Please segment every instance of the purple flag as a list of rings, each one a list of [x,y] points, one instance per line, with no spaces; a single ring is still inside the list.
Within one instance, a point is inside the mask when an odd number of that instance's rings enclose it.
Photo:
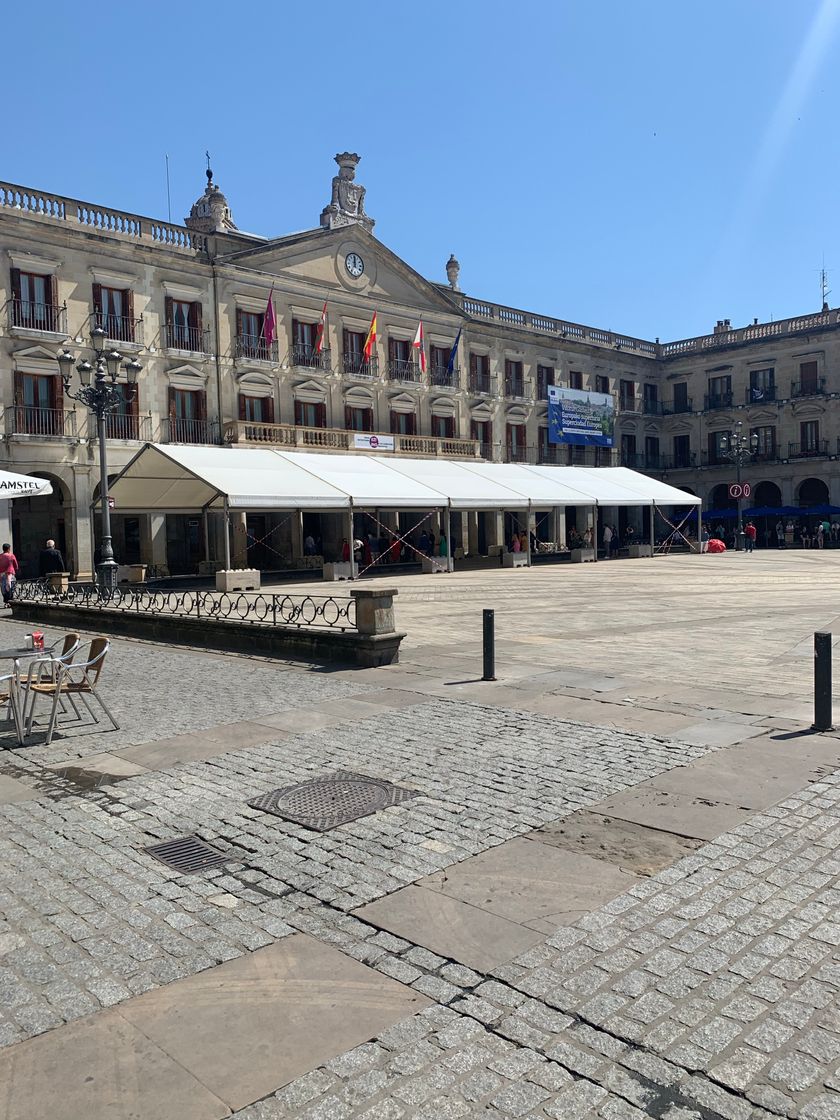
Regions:
[[[271,346],[276,336],[276,319],[273,304],[273,285],[272,287],[264,314],[263,331],[263,336],[267,347]]]

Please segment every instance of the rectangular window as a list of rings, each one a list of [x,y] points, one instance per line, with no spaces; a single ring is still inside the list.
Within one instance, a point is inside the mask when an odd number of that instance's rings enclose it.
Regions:
[[[440,416],[432,415],[431,420],[432,435],[437,438],[446,439],[450,439],[455,438],[455,418],[452,416]]]
[[[609,395],[610,389],[609,377],[606,375],[597,374],[595,377],[595,392]]]
[[[688,383],[676,383],[673,388],[674,392],[674,413],[680,413],[688,412],[690,408],[688,396]]]
[[[538,399],[543,400],[548,400],[548,390],[549,386],[554,386],[555,382],[555,368],[543,365],[537,365],[537,377]]]
[[[274,423],[274,402],[273,397],[249,395],[245,393],[239,393],[239,420],[247,422],[269,424]]]
[[[673,437],[674,466],[678,468],[681,467],[687,467],[691,465],[690,436],[686,434]]]
[[[732,382],[731,375],[709,377],[708,386],[707,408],[716,408],[731,407],[733,402],[731,386]]]
[[[15,430],[20,433],[59,436],[64,434],[63,394],[59,375],[24,374],[17,371],[15,375]]]
[[[166,322],[166,345],[171,348],[199,353],[204,351],[202,332],[202,310],[200,302],[182,300],[166,296],[165,308]]]
[[[390,430],[392,434],[407,435],[416,435],[416,414],[400,412],[392,410],[390,414]]]
[[[373,431],[373,412],[372,408],[365,408],[359,407],[345,406],[345,428],[352,431],[367,432]]]
[[[470,392],[490,393],[490,366],[489,355],[470,353],[469,360],[470,373],[469,380]]]
[[[520,361],[506,359],[505,364],[505,395],[510,396],[520,397],[524,396],[524,384],[523,363]]]
[[[636,460],[636,439],[635,435],[629,434],[622,434],[621,439],[621,463],[623,466],[634,467],[637,465]]]
[[[320,354],[317,350],[317,342],[319,323],[308,322],[292,319],[292,345],[291,360],[293,365],[311,368],[325,368],[327,361],[326,349],[322,347]]]
[[[819,449],[819,421],[813,420],[800,423],[800,451],[804,454],[815,454]]]
[[[13,325],[35,330],[57,332],[61,330],[61,309],[57,306],[56,281],[55,276],[32,273],[12,268],[11,273],[12,313]]]
[[[413,361],[411,341],[401,339],[389,338],[388,343],[389,367],[389,378],[397,380],[409,380],[413,381],[419,379],[419,368]]]
[[[583,374],[579,371],[570,371],[569,376],[569,387],[578,390],[583,390]]]
[[[112,386],[119,395],[120,399],[117,410],[108,414],[106,418],[106,433],[108,438],[135,440],[139,439],[139,411],[138,390],[123,383],[118,383]]]
[[[621,378],[620,383],[620,407],[632,411],[635,407],[635,382]]]
[[[776,430],[775,426],[764,426],[751,429],[750,436],[755,438],[756,443],[755,458],[760,461],[771,461],[775,460],[777,456],[776,447]]]
[[[660,469],[660,444],[659,437],[645,436],[645,462],[644,464],[647,469]]]
[[[264,335],[264,313],[257,313],[237,308],[237,338],[236,353],[238,357],[255,360],[267,361],[271,360],[273,347],[267,345]]]
[[[211,442],[209,427],[206,420],[206,394],[204,390],[194,390],[169,387],[169,412],[170,438],[171,442],[202,444]]]
[[[817,394],[818,390],[818,364],[815,360],[801,363],[799,368],[800,374],[800,378],[799,395]]]
[[[99,284],[93,284],[94,317],[95,325],[104,329],[108,338],[117,341],[134,341],[133,294],[129,289],[118,289]]]
[[[748,401],[750,403],[775,400],[775,385],[774,381],[775,373],[773,366],[766,368],[750,370],[750,387]]]
[[[349,330],[345,329],[343,333],[343,365],[344,373],[358,377],[369,378],[375,375],[376,369],[376,363],[375,358],[368,362],[364,356],[364,349],[366,333]]]
[[[721,431],[713,432],[708,433],[708,456],[710,465],[719,465],[728,462],[723,454],[723,450],[728,444],[731,433],[725,430]]]
[[[656,384],[646,383],[643,386],[643,410],[646,415],[658,415],[660,411],[658,399],[658,388]]]
[[[490,420],[478,420],[472,419],[470,426],[470,438],[479,441],[480,446],[479,450],[482,457],[486,459],[492,459],[492,428]]]
[[[295,415],[295,425],[314,428],[326,428],[326,402],[308,402],[296,400],[294,405]]]
[[[526,449],[526,425],[513,423],[507,425],[507,457],[508,461],[515,462],[525,461]]]
[[[456,366],[450,371],[448,366],[451,349],[445,347],[431,346],[429,353],[429,361],[431,384],[453,387],[458,387],[458,370]]]

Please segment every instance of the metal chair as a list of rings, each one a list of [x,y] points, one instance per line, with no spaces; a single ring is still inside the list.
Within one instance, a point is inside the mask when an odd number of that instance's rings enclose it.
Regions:
[[[0,705],[6,705],[12,716],[18,746],[22,746],[24,742],[23,727],[23,720],[20,702],[20,692],[19,661],[14,661],[14,672],[0,676]]]
[[[34,717],[35,699],[38,695],[52,696],[52,706],[47,728],[46,745],[50,743],[56,726],[60,699],[65,697],[69,699],[78,698],[82,701],[95,723],[99,721],[90,703],[90,697],[94,698],[108,717],[116,731],[119,725],[98,691],[100,676],[110,644],[106,637],[98,637],[91,640],[86,661],[65,664],[60,663],[54,680],[37,682],[30,686],[33,697],[26,734],[31,732]]]
[[[20,678],[20,687],[23,694],[22,719],[27,728],[31,728],[31,711],[34,706],[36,693],[32,691],[32,685],[37,683],[54,682],[60,665],[69,665],[82,645],[79,633],[71,632],[55,642],[45,651],[46,655],[30,661],[27,666],[25,676]],[[82,719],[74,701],[69,698],[77,718]]]

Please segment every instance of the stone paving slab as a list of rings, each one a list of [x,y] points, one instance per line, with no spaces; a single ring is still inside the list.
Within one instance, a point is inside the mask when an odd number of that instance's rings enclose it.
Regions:
[[[243,1107],[429,1005],[429,999],[306,935],[296,934],[271,946],[131,1000],[120,1006],[120,1015],[234,1110]]]
[[[630,888],[638,880],[634,874],[584,853],[566,851],[540,843],[540,832],[534,832],[528,839],[516,838],[440,872],[420,880],[418,884],[533,929],[549,933],[558,925],[572,921],[582,913],[597,909],[606,901]]]
[[[688,837],[710,840],[746,819],[752,811],[748,808],[720,801],[714,801],[679,793],[673,793],[646,782],[633,789],[606,799],[598,803],[598,811],[608,816]]]
[[[37,796],[37,791],[31,786],[22,781],[0,774],[0,804],[12,804],[30,799]]]
[[[233,751],[273,740],[283,733],[258,722],[239,721],[152,742],[129,747],[119,751],[120,758],[148,769],[158,769],[185,763],[208,760]]]
[[[604,860],[638,876],[650,876],[670,866],[684,856],[700,846],[701,841],[683,837],[654,828],[620,820],[587,810],[581,810],[560,822],[544,826],[539,830],[529,834],[527,838],[575,852],[580,852],[598,860]]]
[[[539,933],[488,911],[423,886],[409,886],[379,901],[370,904],[356,911],[356,917],[469,967],[486,971],[515,957],[544,940]]]

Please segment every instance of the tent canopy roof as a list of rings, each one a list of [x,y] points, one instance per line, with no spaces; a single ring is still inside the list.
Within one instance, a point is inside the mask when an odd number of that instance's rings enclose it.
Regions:
[[[405,459],[359,454],[328,454],[259,449],[146,444],[111,485],[110,492],[119,511],[198,512],[205,509],[270,510],[339,510],[351,508],[420,509],[440,508],[502,510],[532,506],[699,504],[700,499],[624,468],[544,467],[435,459]]]

